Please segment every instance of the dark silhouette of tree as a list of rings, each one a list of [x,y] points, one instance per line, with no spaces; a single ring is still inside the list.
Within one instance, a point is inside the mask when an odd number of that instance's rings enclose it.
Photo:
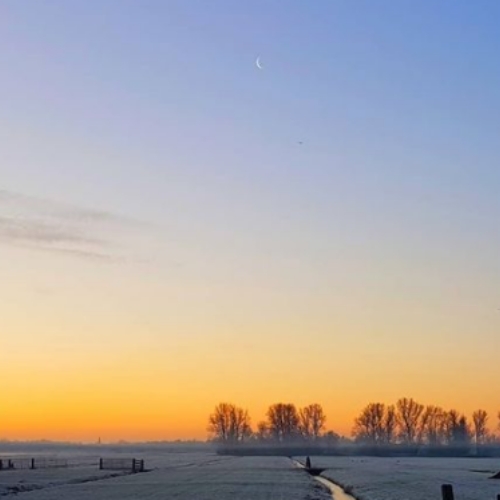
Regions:
[[[300,436],[300,419],[295,405],[288,403],[278,403],[269,407],[267,414],[267,425],[271,438],[279,442],[283,442],[292,441]]]
[[[244,440],[251,435],[250,418],[247,411],[232,404],[228,403],[220,403],[215,407],[214,411],[209,417],[209,421],[208,430],[211,435],[216,441],[227,444],[235,444]]]
[[[458,423],[458,427],[455,433],[455,441],[460,444],[469,444],[471,440],[472,433],[466,417],[467,416],[461,415]]]
[[[418,438],[420,443],[425,443],[432,446],[436,446],[442,444],[446,441],[445,430],[447,416],[445,411],[440,407],[429,405],[424,410],[421,417],[420,424],[419,434]]]
[[[308,440],[315,440],[319,438],[324,429],[326,420],[326,416],[321,405],[317,404],[311,404],[299,410],[300,430],[303,437]]]
[[[397,426],[397,420],[396,411],[394,405],[391,405],[387,407],[384,415],[383,424],[384,437],[383,440],[386,444],[390,444],[395,441]]]
[[[446,412],[445,425],[445,431],[446,443],[451,445],[455,443],[456,436],[459,423],[459,413],[453,409]]]
[[[446,440],[449,445],[458,446],[462,446],[470,442],[471,432],[465,416],[459,414],[456,410],[453,409],[447,412],[445,429],[446,427]]]
[[[356,441],[374,445],[384,443],[386,433],[384,428],[385,406],[383,403],[370,403],[362,410],[360,414],[355,420],[355,424],[352,433]]]
[[[488,415],[485,410],[480,409],[474,412],[472,416],[473,422],[473,426],[474,440],[477,445],[481,445],[485,443],[487,436],[488,432],[487,427]]]
[[[259,441],[265,441],[269,439],[269,429],[267,423],[264,421],[260,421],[257,425],[257,429],[254,435],[255,438]]]
[[[335,432],[330,430],[323,434],[322,439],[325,444],[329,446],[334,446],[338,444],[340,440],[340,436],[336,433]]]
[[[396,402],[397,412],[397,417],[399,429],[399,436],[402,442],[409,445],[416,443],[419,429],[420,418],[424,408],[420,403],[418,403],[411,398],[401,398]]]

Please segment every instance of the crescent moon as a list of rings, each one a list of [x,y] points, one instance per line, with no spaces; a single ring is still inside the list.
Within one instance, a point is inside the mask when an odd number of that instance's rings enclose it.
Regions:
[[[263,67],[260,61],[260,56],[258,57],[257,58],[255,62],[256,67],[260,70],[264,69],[263,68]]]

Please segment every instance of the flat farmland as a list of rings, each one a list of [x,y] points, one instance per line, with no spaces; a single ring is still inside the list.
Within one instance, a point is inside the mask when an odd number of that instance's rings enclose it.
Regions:
[[[312,457],[313,466],[327,469],[321,475],[348,489],[358,500],[441,500],[441,484],[453,484],[456,500],[495,500],[500,492],[500,480],[490,479],[492,475],[500,470],[500,459],[472,458],[386,458],[364,457]],[[304,457],[299,457],[300,461],[304,462]]]
[[[143,452],[134,454],[135,458],[144,459],[149,472],[135,474],[113,471],[99,471],[96,466],[88,466],[89,456],[71,457],[73,465],[65,469],[2,471],[0,475],[0,496],[12,496],[28,500],[85,500],[90,499],[101,500],[169,499],[190,500],[194,499],[209,500],[239,499],[244,500],[331,500],[331,495],[304,471],[296,468],[290,459],[282,457],[221,457],[211,453],[178,453]],[[83,463],[79,467],[78,459]]]

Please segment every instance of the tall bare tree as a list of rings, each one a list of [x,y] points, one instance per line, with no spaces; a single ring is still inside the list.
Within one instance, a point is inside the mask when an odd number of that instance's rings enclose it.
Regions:
[[[209,417],[208,431],[215,440],[227,444],[234,444],[242,441],[251,435],[250,419],[248,411],[229,403],[220,403],[215,407],[214,411]]]
[[[429,405],[423,411],[420,422],[418,440],[433,446],[444,443],[446,439],[445,435],[446,419],[447,416],[445,411],[440,407]]]
[[[300,429],[303,437],[309,440],[315,440],[320,437],[325,428],[326,416],[321,405],[317,404],[311,404],[299,410]]]
[[[465,415],[461,415],[458,423],[458,427],[455,433],[455,439],[457,443],[462,444],[466,444],[470,443],[471,439],[473,433],[472,432],[469,424]]]
[[[418,434],[420,418],[424,408],[422,404],[418,403],[411,398],[401,398],[396,402],[398,423],[401,441],[406,444],[412,444],[416,443]]]
[[[355,420],[355,424],[352,433],[357,441],[372,444],[379,444],[384,443],[386,433],[384,427],[385,405],[382,403],[370,403],[362,410],[360,414]]]
[[[445,429],[446,443],[450,445],[455,443],[456,439],[457,430],[459,425],[459,420],[460,416],[457,410],[453,409],[446,412],[445,425]]]
[[[464,415],[460,415],[458,411],[452,409],[446,413],[446,440],[449,445],[457,445],[461,446],[470,442],[471,435],[471,431],[466,418]]]
[[[488,432],[487,426],[488,416],[487,411],[480,409],[473,413],[472,417],[473,421],[473,430],[475,443],[478,445],[484,444],[486,440]]]
[[[282,442],[290,441],[299,437],[300,435],[300,420],[298,412],[294,404],[288,403],[278,403],[270,406],[267,412],[267,424],[269,431],[271,437],[277,441]]]
[[[386,444],[390,444],[394,442],[396,436],[397,424],[397,420],[396,411],[394,405],[389,405],[386,409],[383,420],[384,441]]]

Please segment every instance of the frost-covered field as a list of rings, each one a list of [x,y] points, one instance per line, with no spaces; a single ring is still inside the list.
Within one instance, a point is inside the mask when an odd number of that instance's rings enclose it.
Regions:
[[[448,483],[454,485],[455,500],[495,500],[500,492],[500,480],[488,479],[492,474],[500,471],[500,459],[442,458],[383,458],[361,457],[312,457],[312,466],[328,468],[322,475],[342,486],[352,487],[352,494],[361,500],[441,500],[441,484]]]
[[[154,450],[131,453],[103,453],[103,456],[132,456],[145,460],[146,467],[152,471],[136,474],[125,474],[112,471],[99,471],[96,465],[89,465],[89,461],[97,465],[97,456],[87,456],[81,453],[68,456],[73,466],[66,469],[0,471],[0,496],[29,500],[134,500],[138,499],[151,500],[169,499],[194,500],[331,500],[331,496],[308,474],[294,466],[291,460],[281,457],[221,457],[209,452],[177,453]]]
[[[331,496],[312,478],[304,471],[295,467],[293,461],[283,457],[235,457],[219,456],[209,450],[158,449],[106,447],[98,449],[80,450],[68,449],[24,454],[28,456],[49,456],[66,459],[71,466],[62,469],[0,470],[0,497],[33,500],[134,500],[138,499],[153,500],[167,499],[194,500],[331,500]],[[454,484],[456,500],[495,500],[500,491],[500,481],[488,478],[500,470],[500,459],[330,457],[312,457],[312,466],[325,468],[324,476],[343,486],[349,486],[354,496],[361,500],[440,500],[440,488],[443,483]],[[97,464],[100,456],[108,458],[131,458],[144,459],[148,472],[136,474],[116,471],[99,471]],[[6,453],[0,450],[0,456],[14,456],[20,454]]]

